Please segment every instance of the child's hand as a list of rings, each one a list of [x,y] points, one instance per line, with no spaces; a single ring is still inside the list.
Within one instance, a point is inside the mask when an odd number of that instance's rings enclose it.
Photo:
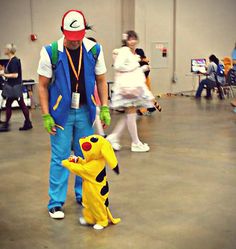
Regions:
[[[69,163],[70,162],[81,164],[85,164],[85,162],[86,162],[83,158],[74,156],[70,156],[68,159]]]
[[[77,163],[78,162],[78,158],[75,156],[70,156],[68,159],[69,162]]]

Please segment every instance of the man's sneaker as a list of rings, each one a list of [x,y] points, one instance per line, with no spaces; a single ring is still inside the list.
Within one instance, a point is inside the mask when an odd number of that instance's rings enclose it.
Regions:
[[[31,121],[27,121],[25,120],[23,127],[20,127],[19,130],[22,131],[28,130],[33,128]]]
[[[138,144],[132,143],[131,147],[131,151],[134,152],[148,152],[150,149],[151,148],[147,145],[149,144],[141,143]]]
[[[116,135],[112,134],[108,135],[106,138],[111,144],[114,150],[117,151],[121,150],[122,147],[119,143],[119,139],[117,139]]]
[[[63,211],[61,207],[56,207],[49,209],[49,214],[51,218],[56,219],[63,219],[64,217],[65,216]]]

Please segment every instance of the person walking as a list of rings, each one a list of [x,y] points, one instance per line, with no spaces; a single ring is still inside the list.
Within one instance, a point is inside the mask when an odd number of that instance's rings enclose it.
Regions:
[[[145,66],[146,64],[146,70],[145,70],[144,71],[145,76],[146,80],[145,82],[149,90],[151,91],[151,82],[149,74],[150,74],[150,69],[149,60],[146,56],[144,50],[141,48],[136,48],[135,53],[140,56],[140,58],[139,65],[145,69],[144,65]],[[156,111],[157,109],[160,113],[162,110],[162,108],[156,100],[154,100],[153,103],[153,107],[147,108],[141,108],[137,110],[137,114],[140,115],[144,115],[148,114],[149,115]]]
[[[32,124],[30,120],[29,110],[28,109],[24,102],[22,88],[22,72],[20,59],[17,58],[15,54],[16,52],[16,46],[13,44],[7,44],[4,51],[5,55],[9,58],[9,61],[4,71],[0,76],[4,77],[5,78],[4,87],[3,85],[2,96],[7,99],[6,100],[6,118],[5,122],[2,123],[0,128],[0,132],[5,132],[9,131],[9,123],[11,118],[12,112],[12,105],[14,101],[17,101],[19,106],[21,109],[24,115],[25,119],[23,126],[18,129],[22,131],[28,130],[33,128]]]
[[[89,29],[84,14],[78,10],[69,10],[63,15],[61,29],[64,36],[55,43],[42,48],[41,53],[38,70],[39,78],[39,95],[44,126],[47,131],[50,135],[51,145],[51,155],[49,187],[49,197],[48,210],[51,218],[59,219],[64,218],[64,212],[62,208],[65,202],[68,184],[69,171],[61,165],[61,161],[69,157],[71,152],[71,142],[73,142],[73,148],[75,156],[83,156],[78,142],[80,138],[90,135],[94,133],[93,126],[96,115],[96,107],[94,99],[94,87],[96,82],[101,103],[101,107],[100,118],[105,125],[109,125],[111,120],[109,109],[107,105],[108,95],[106,80],[105,76],[106,70],[103,53],[102,46],[84,37],[87,29]],[[80,205],[82,202],[82,179],[76,175],[75,182],[75,194],[76,200]],[[55,46],[57,49],[57,63],[52,65],[52,57],[55,57]]]
[[[121,118],[112,132],[106,139],[111,142],[112,145],[115,150],[121,150],[120,139],[126,124],[132,141],[131,146],[131,152],[146,152],[150,150],[148,144],[141,142],[138,135],[136,119],[137,119],[137,108],[142,106],[147,107],[153,106],[154,97],[147,87],[145,83],[145,78],[144,71],[146,71],[146,65],[140,68],[139,62],[140,58],[135,52],[136,46],[138,42],[138,34],[134,31],[131,30],[123,34],[123,47],[117,50],[115,56],[113,51],[115,77],[113,91],[111,102],[111,108],[121,108],[125,110],[125,117]]]

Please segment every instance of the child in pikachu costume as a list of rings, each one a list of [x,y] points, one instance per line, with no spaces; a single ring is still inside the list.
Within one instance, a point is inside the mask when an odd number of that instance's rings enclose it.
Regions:
[[[120,222],[120,218],[113,218],[113,217],[108,207],[109,205],[108,196],[109,192],[109,188],[106,175],[106,163],[119,175],[119,169],[117,159],[110,143],[106,139],[101,136],[97,135],[92,135],[84,138],[81,138],[79,142],[83,153],[84,159],[81,158],[71,157],[68,159],[62,161],[62,165],[68,169],[75,174],[80,176],[83,180],[83,186],[82,184],[83,194],[82,192],[83,200],[83,217],[80,218],[80,223],[83,225],[93,225],[94,229],[102,229],[108,226],[108,222],[111,221],[111,223],[116,224]]]

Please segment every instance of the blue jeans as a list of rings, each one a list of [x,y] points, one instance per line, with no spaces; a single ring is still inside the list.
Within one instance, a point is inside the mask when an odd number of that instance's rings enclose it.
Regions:
[[[217,84],[213,81],[207,78],[205,79],[204,79],[200,82],[195,96],[197,97],[201,97],[202,92],[204,88],[205,86],[206,88],[206,92],[207,92],[206,96],[209,97],[211,97],[211,91],[216,85]]]
[[[62,207],[66,199],[67,189],[68,185],[69,171],[61,165],[61,161],[69,157],[71,153],[71,145],[73,141],[74,155],[83,157],[79,144],[79,139],[82,137],[94,134],[94,131],[89,118],[89,112],[87,106],[83,106],[79,109],[71,109],[69,115],[66,125],[64,126],[64,130],[57,128],[57,132],[55,136],[50,136],[51,144],[51,157],[50,170],[49,189],[49,193],[50,201],[49,199],[48,209],[55,207]],[[79,176],[75,176],[75,193],[77,201],[81,201],[82,195],[82,180]]]

